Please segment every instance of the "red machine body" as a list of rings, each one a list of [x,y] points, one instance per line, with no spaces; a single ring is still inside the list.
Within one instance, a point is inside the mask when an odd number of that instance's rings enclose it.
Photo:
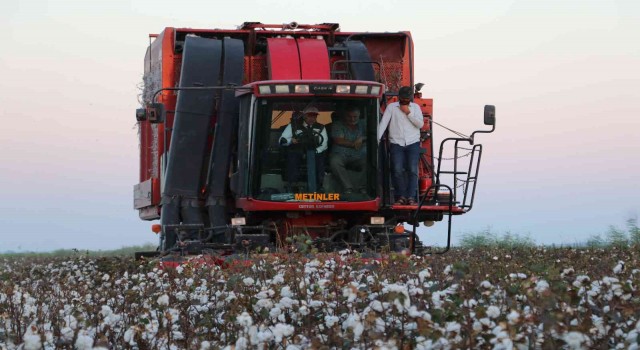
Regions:
[[[276,167],[283,157],[269,139],[276,139],[284,126],[305,106],[314,105],[320,108],[319,121],[330,125],[334,114],[348,105],[357,105],[366,115],[367,132],[373,136],[375,125],[386,105],[397,100],[397,92],[401,86],[414,86],[413,67],[414,63],[412,38],[408,32],[387,33],[341,32],[338,24],[300,25],[296,23],[273,25],[251,22],[232,30],[176,28],[165,28],[159,35],[149,35],[152,40],[145,56],[143,108],[137,112],[140,141],[140,183],[134,187],[134,206],[142,220],[162,219],[161,250],[168,251],[186,242],[196,242],[200,245],[221,244],[236,248],[248,239],[252,247],[268,244],[279,245],[283,238],[303,233],[315,239],[346,241],[346,236],[364,244],[360,232],[371,230],[381,234],[401,222],[441,221],[444,217],[465,213],[472,207],[456,199],[455,188],[448,187],[447,201],[439,200],[437,193],[443,190],[434,159],[432,132],[433,100],[425,98],[416,89],[413,101],[420,106],[425,122],[421,132],[422,155],[419,164],[419,195],[422,200],[419,206],[394,206],[388,167],[389,157],[385,139],[367,141],[367,174],[367,194],[361,198],[334,200],[316,200],[286,192],[282,184],[285,173]],[[470,164],[466,186],[474,192],[478,165]],[[221,234],[225,239],[212,239],[212,231],[219,229],[225,220],[228,227]],[[383,217],[385,229],[372,229],[373,217]],[[210,70],[215,70],[208,82],[199,79],[198,72]],[[188,117],[189,113],[196,115],[208,114],[196,126]],[[182,147],[172,142],[192,142],[191,133],[203,141]],[[244,225],[232,225],[230,218],[244,218]],[[188,185],[181,178],[184,172],[192,172]],[[316,192],[309,186],[299,192]],[[479,162],[480,149],[472,163]],[[175,206],[174,210],[165,210],[169,203]],[[192,155],[193,161],[179,161]],[[193,112],[201,106],[205,112]],[[209,99],[201,105],[199,99]],[[181,185],[170,185],[171,180]]]

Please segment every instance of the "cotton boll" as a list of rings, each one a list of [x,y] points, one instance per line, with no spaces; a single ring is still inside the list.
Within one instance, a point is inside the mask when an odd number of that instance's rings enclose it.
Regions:
[[[250,344],[249,343],[248,339],[247,339],[244,337],[239,337],[236,342],[235,345],[235,350],[244,350],[249,349]]]
[[[493,306],[489,306],[486,311],[487,316],[494,319],[500,316],[500,310],[498,307],[491,305]]]
[[[271,326],[271,331],[272,331],[276,342],[278,343],[282,341],[283,338],[286,338],[292,335],[294,331],[295,330],[293,326],[287,324],[279,323],[272,327]]]
[[[624,271],[625,267],[625,265],[624,261],[618,261],[617,265],[613,268],[613,273],[616,274],[620,274]]]
[[[71,342],[73,339],[75,333],[74,330],[69,327],[65,327],[60,330],[60,334],[61,340],[65,343]]]
[[[539,293],[542,293],[549,289],[549,285],[547,281],[543,280],[539,280],[536,284],[535,290]]]
[[[291,289],[289,286],[286,286],[282,287],[280,294],[283,297],[292,297],[294,296],[292,292],[291,293]]]
[[[562,339],[567,345],[569,349],[582,349],[589,346],[591,343],[590,339],[584,334],[576,331],[565,333],[562,337]]]
[[[480,287],[485,289],[489,289],[493,288],[493,286],[490,282],[485,280],[486,281],[484,281],[480,283]]]
[[[328,328],[332,328],[335,324],[339,322],[339,318],[335,316],[329,315],[328,315],[324,317],[325,323],[325,324],[327,327]]]
[[[77,350],[91,350],[93,347],[93,339],[86,331],[82,331],[78,336],[76,340],[75,346]]]
[[[169,303],[169,296],[166,294],[161,295],[163,296],[158,297],[157,301],[158,305],[165,306],[167,306]]]
[[[507,315],[507,319],[509,323],[509,324],[513,325],[519,322],[520,318],[520,314],[517,311],[513,310]]]
[[[236,318],[236,323],[246,328],[250,327],[253,323],[252,317],[246,312],[244,312]]]
[[[23,337],[24,345],[23,350],[41,350],[42,346],[41,338],[37,328],[35,325],[30,325],[27,329]]]

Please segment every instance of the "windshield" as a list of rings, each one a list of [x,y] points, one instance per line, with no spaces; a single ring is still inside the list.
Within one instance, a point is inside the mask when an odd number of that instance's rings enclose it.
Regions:
[[[254,171],[251,176],[251,186],[254,199],[283,202],[328,201],[363,201],[376,198],[377,141],[376,137],[379,112],[377,99],[369,98],[336,99],[335,97],[322,99],[317,97],[312,99],[290,98],[267,98],[257,99],[253,132]]]

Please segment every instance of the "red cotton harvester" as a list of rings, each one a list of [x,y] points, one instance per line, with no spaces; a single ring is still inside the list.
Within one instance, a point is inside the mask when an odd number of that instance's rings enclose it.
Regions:
[[[279,26],[247,21],[236,29],[196,29],[166,28],[159,34],[151,36],[144,63],[143,107],[136,111],[140,141],[140,183],[134,186],[134,206],[142,220],[161,220],[153,229],[160,236],[158,252],[140,252],[137,256],[158,255],[166,257],[206,253],[216,255],[245,254],[256,251],[286,251],[301,240],[317,251],[335,251],[347,248],[363,252],[401,251],[415,253],[430,253],[417,237],[415,228],[448,218],[447,251],[451,242],[451,218],[472,210],[482,149],[474,140],[475,133],[489,133],[495,129],[495,107],[485,106],[484,124],[492,128],[442,140],[434,157],[432,99],[423,98],[420,89],[424,84],[414,82],[413,42],[409,32],[341,32],[337,23],[306,25],[291,23]],[[420,155],[418,165],[418,203],[413,205],[395,205],[391,176],[390,145],[386,135],[378,141],[378,123],[386,106],[397,99],[401,86],[412,86],[413,100],[421,109],[425,125],[420,130]],[[337,148],[332,141],[332,131],[348,111],[355,111],[364,136],[360,149],[361,160],[338,174],[330,162]],[[314,112],[317,119],[302,141],[292,147],[291,132],[300,122],[302,112]],[[413,224],[413,231],[404,230],[403,223]],[[452,154],[448,164],[442,154]],[[345,188],[347,182],[358,188]]]

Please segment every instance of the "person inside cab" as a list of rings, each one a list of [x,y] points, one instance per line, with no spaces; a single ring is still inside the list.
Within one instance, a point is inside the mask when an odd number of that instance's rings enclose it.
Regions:
[[[286,157],[286,173],[289,191],[293,191],[295,185],[300,179],[300,170],[303,165],[302,160],[307,158],[307,167],[315,168],[314,176],[307,175],[307,181],[315,176],[315,183],[307,183],[307,190],[311,192],[322,192],[322,186],[325,170],[325,151],[327,150],[328,138],[325,126],[317,122],[319,111],[317,107],[308,107],[303,110],[302,118],[293,116],[291,121],[284,130],[280,139],[280,145],[287,148]],[[315,161],[310,161],[311,158],[315,158]],[[313,170],[307,169],[308,172]]]
[[[360,111],[355,105],[347,108],[346,112],[340,120],[333,123],[331,135],[332,139],[332,149],[330,157],[330,167],[332,172],[340,184],[344,195],[349,195],[355,192],[360,193],[365,193],[364,185],[365,181],[364,177],[366,162],[366,136],[364,123],[360,119]]]

